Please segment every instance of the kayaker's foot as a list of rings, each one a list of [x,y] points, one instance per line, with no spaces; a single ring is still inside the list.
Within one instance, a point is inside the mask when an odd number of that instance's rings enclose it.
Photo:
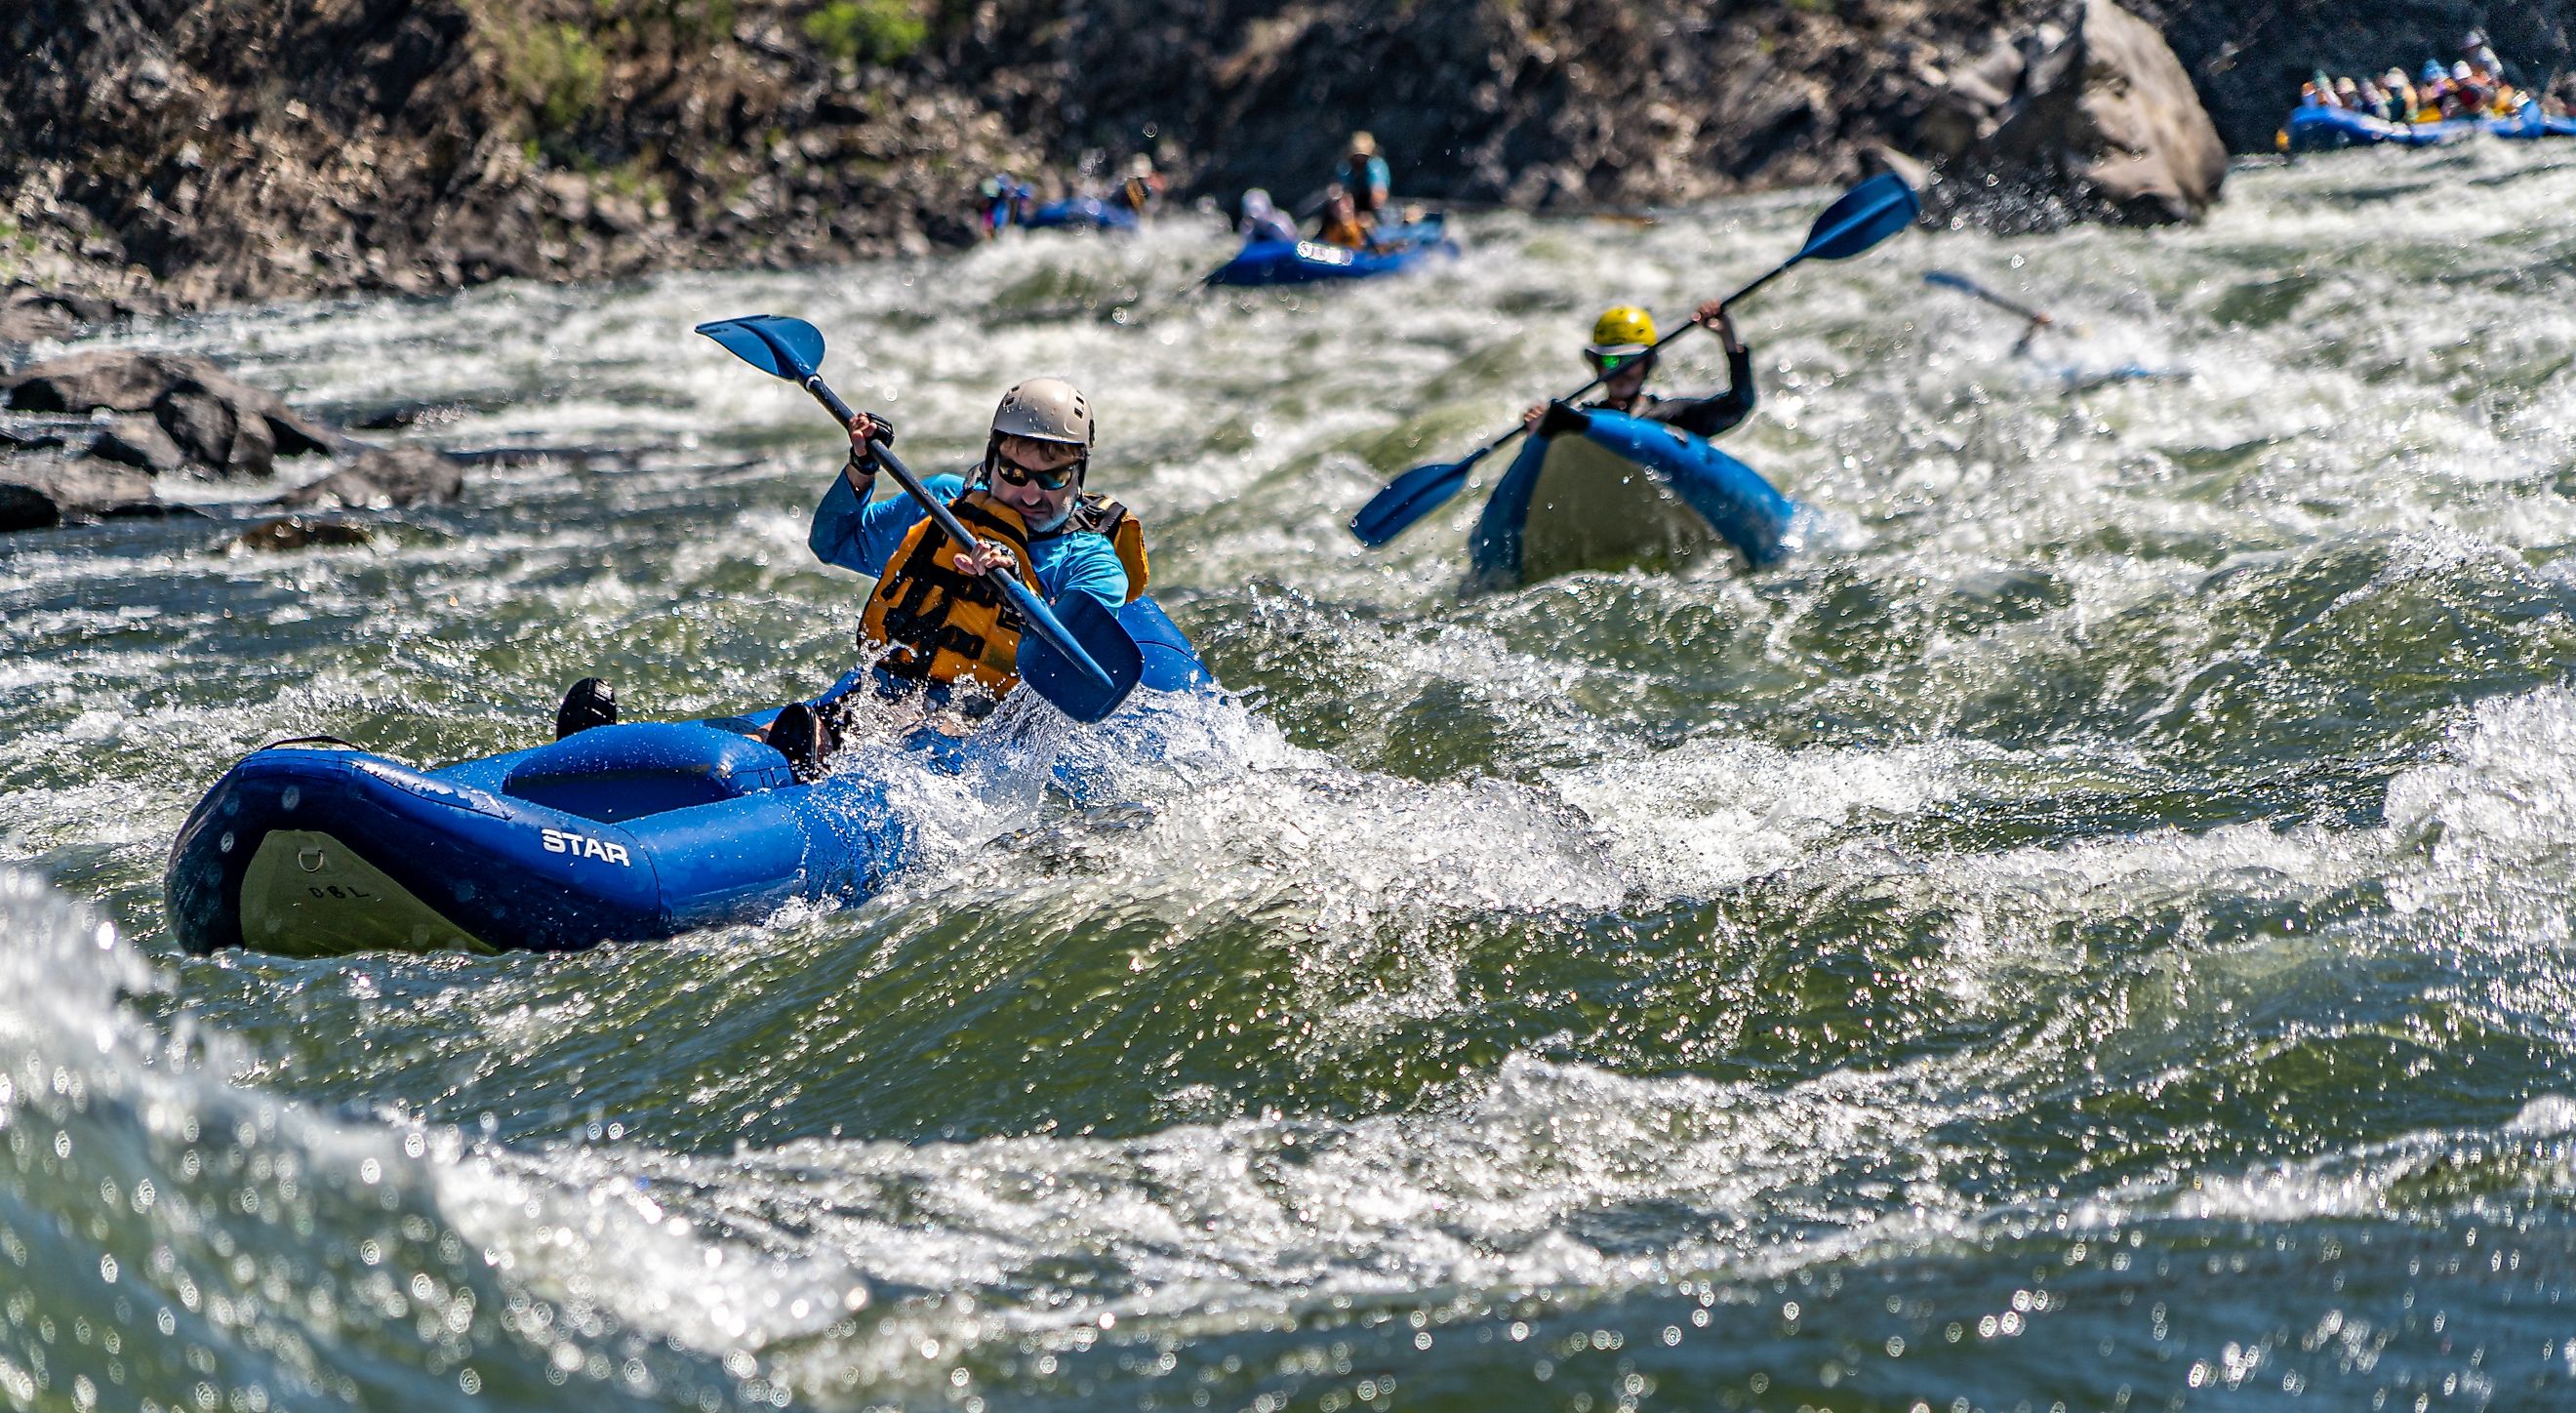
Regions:
[[[556,739],[560,740],[595,726],[615,724],[619,718],[613,690],[603,679],[592,677],[579,680],[567,691],[556,717]]]
[[[768,729],[768,743],[786,757],[797,780],[808,783],[821,777],[837,744],[837,735],[828,721],[809,704],[795,701],[782,708]]]

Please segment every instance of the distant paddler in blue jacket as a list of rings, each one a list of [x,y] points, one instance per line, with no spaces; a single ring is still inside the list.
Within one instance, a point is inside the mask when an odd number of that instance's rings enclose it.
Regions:
[[[1336,175],[1338,183],[1349,195],[1356,212],[1370,224],[1383,223],[1391,198],[1391,173],[1372,134],[1366,131],[1356,131],[1350,137],[1342,166]]]
[[[1718,333],[1729,359],[1729,386],[1725,391],[1704,397],[1670,399],[1645,392],[1645,383],[1655,364],[1657,332],[1650,313],[1634,305],[1618,305],[1604,311],[1595,324],[1583,357],[1602,377],[1601,396],[1584,408],[1606,410],[1667,424],[1708,441],[1741,423],[1755,407],[1755,392],[1749,350],[1738,337],[1725,302],[1713,300],[1699,305],[1692,318]],[[1524,423],[1543,435],[1551,404],[1532,404],[1524,413]]]
[[[985,574],[1006,567],[1049,603],[1083,592],[1113,610],[1143,593],[1148,574],[1140,524],[1119,503],[1083,489],[1095,436],[1092,413],[1083,394],[1065,379],[1040,376],[1009,389],[993,414],[985,454],[968,475],[930,476],[923,482],[978,540],[969,550],[955,545],[909,495],[871,502],[877,466],[868,442],[893,440],[889,422],[864,411],[851,419],[849,456],[814,513],[808,544],[822,562],[878,578],[865,608],[859,646],[875,658],[864,678],[882,697],[922,696],[932,705],[977,717],[1019,684],[1014,665],[1023,624]],[[847,696],[829,696],[813,710],[794,705],[782,712],[769,738],[804,770],[818,769],[833,747]]]

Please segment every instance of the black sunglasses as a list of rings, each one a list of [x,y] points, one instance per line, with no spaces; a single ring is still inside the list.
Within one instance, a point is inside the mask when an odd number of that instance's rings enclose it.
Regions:
[[[1004,453],[996,451],[993,472],[1009,485],[1019,486],[1034,483],[1048,492],[1059,491],[1074,483],[1082,466],[1079,460],[1050,471],[1039,471],[1024,467]]]

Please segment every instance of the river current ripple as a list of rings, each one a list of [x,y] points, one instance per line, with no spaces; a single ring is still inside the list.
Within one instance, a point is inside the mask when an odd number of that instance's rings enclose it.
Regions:
[[[2576,1389],[2576,776],[2576,227],[2576,161],[2489,144],[2243,168],[2206,228],[2020,239],[1913,233],[1854,263],[1803,267],[1746,309],[1763,404],[1726,447],[1819,509],[1804,551],[1764,573],[1582,574],[1503,594],[1461,589],[1469,496],[1382,554],[1358,550],[1340,524],[1393,471],[1466,448],[1581,371],[1573,356],[1597,307],[1634,298],[1669,319],[1794,250],[1822,194],[1774,194],[1632,225],[1477,218],[1455,267],[1366,289],[1215,293],[1195,287],[1227,242],[1177,221],[1133,242],[1033,237],[943,261],[275,307],[134,330],[119,341],[217,356],[318,412],[429,403],[415,441],[554,452],[477,474],[462,506],[397,515],[377,546],[254,556],[204,519],[69,530],[0,543],[0,1405],[54,1409],[485,1408],[2014,1409],[2547,1407]],[[187,959],[166,935],[158,872],[184,811],[234,758],[270,738],[326,732],[428,764],[531,742],[570,678],[604,672],[640,716],[718,714],[812,690],[845,661],[861,584],[805,554],[804,517],[838,457],[811,405],[686,333],[697,320],[765,310],[814,319],[845,394],[891,413],[916,466],[956,465],[1007,381],[1068,371],[1100,406],[1099,479],[1148,520],[1157,591],[1237,696],[1199,710],[1165,759],[1084,743],[1132,801],[1113,810],[921,775],[901,792],[940,847],[880,898],[661,944],[550,958]],[[1920,277],[1956,269],[2082,324],[2012,358],[2013,326]],[[1675,345],[1668,386],[1721,375],[1706,338]]]

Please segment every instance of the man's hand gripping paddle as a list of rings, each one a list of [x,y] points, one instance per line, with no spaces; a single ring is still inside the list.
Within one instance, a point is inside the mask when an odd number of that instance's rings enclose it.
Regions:
[[[987,572],[1031,630],[1020,638],[1015,670],[1026,684],[1068,716],[1083,722],[1098,721],[1115,709],[1140,680],[1143,655],[1117,616],[1086,592],[1065,595],[1059,616],[1009,569],[997,566]],[[825,351],[820,331],[801,319],[763,315],[714,321],[695,328],[753,366],[805,388],[846,430],[854,414],[817,372]],[[975,541],[953,515],[880,440],[869,443],[874,456],[962,549]]]
[[[1900,177],[1888,172],[1855,186],[1818,216],[1804,245],[1795,255],[1722,301],[1732,306],[1808,258],[1838,260],[1862,253],[1913,222],[1920,211],[1918,196]],[[1517,425],[1458,462],[1426,465],[1401,474],[1381,490],[1350,522],[1350,529],[1364,546],[1380,547],[1440,507],[1465,486],[1473,466],[1526,430]],[[1570,402],[1601,383],[1607,375],[1599,375],[1557,401]],[[1650,350],[1659,349],[1698,325],[1694,322],[1656,342]]]

